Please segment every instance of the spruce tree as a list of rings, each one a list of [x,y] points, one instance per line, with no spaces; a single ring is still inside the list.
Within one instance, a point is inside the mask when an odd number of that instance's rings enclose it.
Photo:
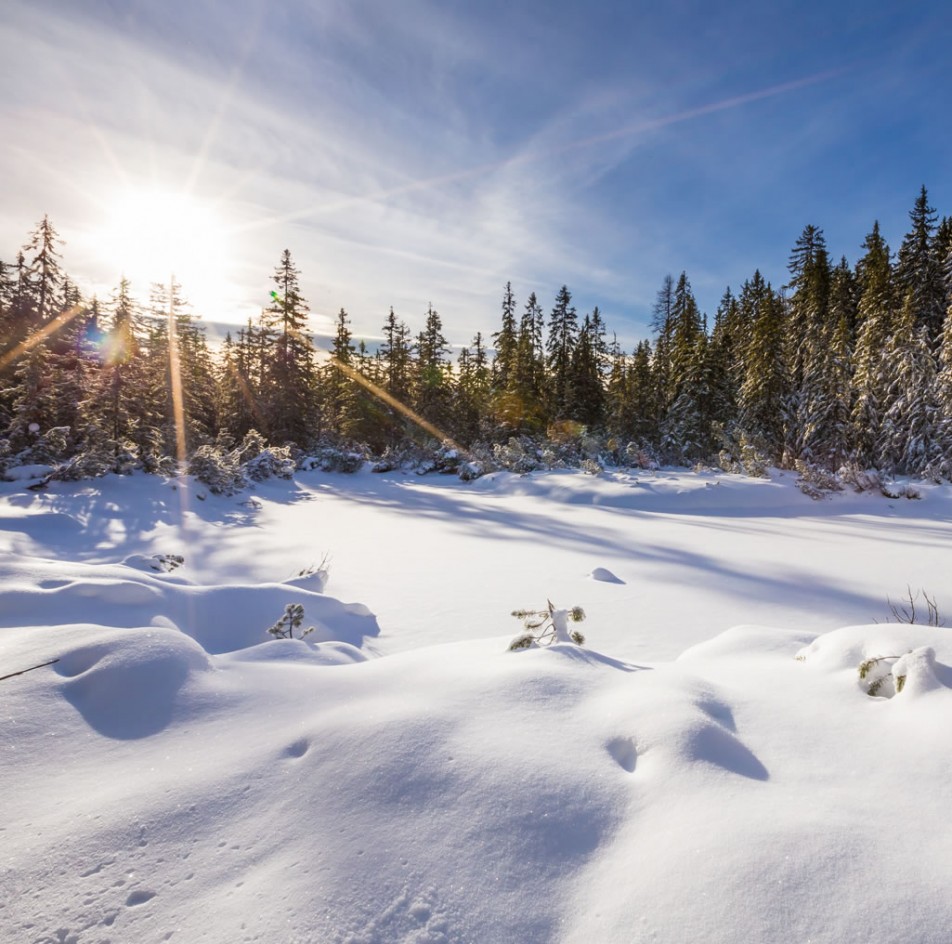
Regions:
[[[413,386],[414,396],[414,407],[418,413],[440,430],[447,430],[451,416],[452,392],[446,356],[450,351],[442,330],[442,320],[431,304],[427,311],[424,329],[418,334],[416,346],[416,357]]]
[[[34,300],[32,326],[44,325],[59,313],[58,303],[58,290],[63,278],[61,263],[61,255],[58,248],[62,241],[48,217],[44,215],[23,249],[29,260],[28,265]]]
[[[507,393],[512,390],[517,353],[518,338],[515,314],[515,302],[511,287],[511,282],[507,282],[504,291],[502,306],[502,317],[500,330],[492,335],[495,348],[495,355],[493,361],[493,389],[495,393]]]
[[[851,452],[854,460],[864,467],[875,463],[889,384],[886,354],[887,342],[893,333],[895,298],[895,289],[889,249],[882,237],[877,221],[862,246],[866,251],[857,264],[858,292],[856,341],[852,361],[850,434]]]
[[[824,368],[831,329],[829,313],[830,298],[831,268],[823,234],[816,226],[808,225],[804,229],[793,250],[788,266],[790,274],[788,309],[787,360],[790,389],[788,440],[787,444],[794,458],[803,458],[809,461],[820,460],[823,449],[821,427],[826,398]]]
[[[783,302],[757,270],[751,280],[744,284],[739,304],[751,312],[751,329],[744,357],[745,375],[739,394],[739,409],[738,424],[743,433],[762,448],[773,461],[778,461],[782,456],[784,444],[784,421],[787,396],[787,372],[785,358],[785,345],[786,322]]]
[[[603,330],[597,307],[592,315],[585,315],[572,356],[570,383],[572,405],[570,418],[575,420],[592,429],[600,429],[604,423],[605,397],[599,348],[603,346],[603,338],[599,338],[599,332]]]
[[[289,250],[285,249],[272,277],[275,287],[271,303],[262,315],[261,340],[267,352],[262,387],[262,397],[269,423],[268,437],[275,444],[295,443],[305,447],[317,433],[319,421],[316,402],[316,376],[314,347],[307,326],[309,308],[300,291],[299,270],[295,267]]]
[[[351,330],[349,326],[349,314],[341,307],[337,318],[335,334],[331,347],[331,359],[325,370],[325,398],[328,426],[338,436],[346,440],[353,439],[360,426],[357,385],[350,375],[350,371],[354,370],[355,349]]]
[[[461,351],[458,360],[458,373],[454,414],[454,437],[469,445],[481,438],[483,423],[489,411],[492,375],[487,352],[481,333],[477,332],[470,347],[464,347]]]
[[[573,392],[571,380],[572,359],[578,335],[577,313],[571,303],[572,295],[564,284],[559,291],[549,318],[547,346],[547,360],[549,396],[549,415],[552,420],[570,419],[574,411]]]
[[[887,361],[890,367],[889,383],[881,432],[877,446],[878,467],[890,472],[905,474],[921,474],[936,460],[937,426],[936,404],[933,399],[935,392],[936,363],[931,351],[927,324],[918,321],[914,295],[911,290],[906,295],[894,332],[887,345]]]
[[[519,323],[515,364],[507,407],[504,413],[505,427],[510,431],[533,433],[541,431],[545,426],[544,394],[545,390],[545,368],[543,338],[545,315],[533,291],[527,300]],[[502,413],[497,406],[496,413]]]
[[[929,206],[927,189],[923,186],[913,208],[909,214],[912,227],[903,240],[897,257],[896,277],[901,297],[909,299],[915,324],[925,327],[928,341],[932,345],[937,344],[945,312],[945,288],[942,270],[942,260],[937,256],[938,248],[932,239],[936,230],[937,216],[935,210]]]

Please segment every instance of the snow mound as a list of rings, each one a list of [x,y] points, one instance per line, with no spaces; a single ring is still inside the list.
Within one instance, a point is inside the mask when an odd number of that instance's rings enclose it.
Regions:
[[[904,702],[908,702],[928,692],[939,690],[952,690],[952,633],[947,628],[905,624],[875,624],[866,626],[847,627],[821,636],[798,653],[796,658],[816,671],[838,678],[870,695],[889,698],[902,693]]]
[[[327,585],[329,577],[329,571],[325,568],[319,568],[321,569],[309,570],[289,578],[283,581],[284,584],[301,588],[316,593],[323,593]]]
[[[589,576],[596,581],[618,584],[626,583],[605,567],[596,567],[591,572]]]
[[[184,559],[181,555],[165,554],[146,555],[136,554],[126,558],[123,562],[126,566],[145,572],[168,573],[176,569],[184,563]]]
[[[73,565],[71,578],[34,580],[31,584],[19,583],[0,596],[0,626],[47,625],[108,622],[112,626],[131,628],[151,625],[176,628],[195,639],[208,653],[221,653],[249,647],[268,640],[267,629],[281,616],[287,603],[300,603],[304,609],[305,627],[314,626],[315,630],[308,638],[312,643],[336,641],[359,647],[365,639],[380,634],[376,617],[362,604],[347,604],[325,595],[289,584],[261,584],[253,586],[195,586],[175,577],[149,573],[118,577],[111,574],[129,574],[125,566]]]
[[[82,635],[74,631],[70,635],[73,645],[63,651],[54,667],[55,672],[66,680],[60,685],[63,696],[79,713],[90,727],[106,737],[123,740],[136,739],[156,734],[171,722],[180,691],[194,674],[212,670],[207,655],[193,640],[173,630],[157,629],[134,631],[110,630],[90,626]]]
[[[221,657],[231,662],[266,663],[295,663],[318,666],[345,665],[367,661],[367,655],[357,647],[344,642],[331,641],[313,644],[310,635],[307,640],[297,639],[276,639],[250,647],[226,653]]]

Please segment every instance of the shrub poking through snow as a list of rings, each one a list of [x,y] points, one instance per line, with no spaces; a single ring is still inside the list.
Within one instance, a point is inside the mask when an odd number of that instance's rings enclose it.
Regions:
[[[300,632],[298,637],[294,636],[294,629],[300,630],[304,617],[304,609],[302,604],[296,603],[288,603],[285,608],[283,616],[267,630],[277,639],[284,638],[301,638],[313,632],[316,627],[312,626]]]
[[[580,646],[584,644],[585,639],[582,633],[576,629],[569,629],[569,622],[578,623],[585,619],[585,614],[582,608],[577,606],[570,609],[556,609],[551,601],[547,601],[547,608],[539,610],[514,610],[512,615],[523,622],[525,631],[513,639],[509,646],[509,650],[519,650],[557,643],[570,642]]]
[[[907,585],[907,593],[902,602],[895,605],[887,595],[887,602],[894,622],[909,624],[922,624],[937,627],[943,626],[944,622],[939,615],[937,605],[934,597],[930,597],[926,591],[921,589],[913,594],[910,586]],[[927,612],[923,613],[921,607],[917,609],[917,602],[922,596]]]
[[[861,663],[858,670],[860,680],[867,683],[866,688],[868,695],[875,697],[891,697],[902,690],[905,680],[905,675],[893,676],[893,666],[901,656],[895,655],[889,656],[879,656],[867,659]]]

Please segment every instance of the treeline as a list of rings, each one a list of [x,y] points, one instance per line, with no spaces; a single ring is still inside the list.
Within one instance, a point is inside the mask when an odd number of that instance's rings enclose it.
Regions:
[[[625,353],[610,334],[598,307],[581,317],[564,285],[547,313],[534,292],[521,305],[506,284],[497,331],[488,339],[478,334],[453,362],[439,313],[430,305],[417,336],[391,309],[383,324],[383,340],[373,350],[354,337],[348,313],[340,309],[330,352],[318,353],[308,328],[308,307],[288,250],[274,271],[270,305],[213,351],[176,285],[154,286],[149,306],[140,309],[123,280],[108,301],[84,299],[62,267],[59,236],[45,217],[11,264],[0,263],[0,462],[70,462],[81,471],[171,470],[198,451],[231,450],[248,436],[304,454],[333,447],[377,456],[443,439],[489,459],[551,444],[577,444],[576,455],[618,463],[717,464],[731,469],[766,463],[837,471],[842,466],[948,478],[952,472],[952,219],[939,219],[923,188],[910,213],[911,226],[894,257],[875,223],[855,266],[831,258],[821,229],[807,225],[790,255],[788,283],[774,287],[756,271],[735,293],[727,289],[710,324],[695,301],[687,275],[664,279],[654,310],[654,336]]]

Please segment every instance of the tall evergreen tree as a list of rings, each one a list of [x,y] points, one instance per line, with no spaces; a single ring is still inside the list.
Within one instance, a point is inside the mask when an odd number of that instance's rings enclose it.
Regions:
[[[782,300],[757,271],[751,280],[744,284],[740,298],[740,306],[749,310],[752,316],[750,334],[744,359],[745,367],[745,378],[740,390],[738,423],[742,431],[763,447],[774,461],[781,459],[784,443],[784,422],[787,393],[787,375],[785,359],[785,312]]]
[[[603,384],[600,348],[604,347],[604,339],[598,336],[604,331],[597,307],[593,314],[585,316],[572,356],[570,383],[572,407],[570,417],[592,429],[600,429],[604,423],[605,401],[605,390]]]
[[[564,284],[557,295],[549,320],[547,346],[547,360],[549,391],[549,417],[554,420],[571,418],[574,411],[573,394],[571,379],[572,360],[578,335],[577,313],[572,303],[572,295]]]
[[[936,366],[930,347],[927,324],[918,322],[913,291],[908,291],[897,324],[887,346],[887,362],[890,368],[890,379],[881,432],[877,446],[878,467],[891,472],[910,474],[922,473],[936,459],[935,450],[937,439],[936,406],[934,402]]]
[[[853,458],[865,467],[875,461],[889,383],[886,356],[887,342],[893,331],[895,299],[895,289],[889,249],[882,237],[877,222],[863,244],[865,253],[856,266],[859,293],[855,350],[852,358],[850,439]]]
[[[42,325],[49,321],[59,313],[58,300],[58,290],[64,276],[61,265],[61,255],[58,248],[62,241],[48,217],[44,216],[22,249],[29,259],[30,282],[34,293],[33,325]]]
[[[511,287],[511,282],[507,282],[504,291],[502,306],[502,317],[500,330],[492,335],[495,348],[495,354],[493,362],[493,388],[495,393],[507,393],[512,391],[517,354],[518,337],[515,313],[515,302]]]
[[[285,249],[272,277],[275,287],[271,303],[262,315],[262,340],[269,352],[265,366],[262,395],[269,421],[268,437],[275,443],[293,442],[302,446],[308,444],[318,431],[319,420],[316,403],[316,375],[314,347],[307,326],[309,308],[300,291],[299,280],[300,273],[293,263],[289,249]]]
[[[788,308],[787,360],[790,389],[788,446],[795,458],[817,459],[824,446],[817,439],[822,415],[825,408],[824,368],[831,329],[829,313],[831,274],[831,267],[823,233],[816,226],[808,225],[804,229],[793,250],[788,266],[791,275]]]
[[[937,247],[933,241],[937,220],[936,211],[929,206],[927,190],[923,186],[910,214],[911,228],[905,237],[898,253],[896,277],[902,299],[909,298],[916,326],[925,326],[930,344],[936,344],[940,334],[945,312],[945,287],[942,272],[942,263],[937,254]]]
[[[465,347],[461,350],[458,361],[458,377],[456,387],[456,404],[454,412],[455,437],[470,445],[481,437],[483,421],[489,411],[492,375],[487,352],[481,333],[477,332],[470,347]]]
[[[450,351],[442,329],[442,320],[431,304],[427,310],[424,328],[417,336],[414,386],[414,406],[418,413],[442,431],[447,429],[451,417],[452,393],[446,356]]]
[[[545,427],[544,393],[545,389],[545,365],[543,340],[545,316],[534,292],[528,298],[519,324],[517,342],[516,357],[509,397],[504,414],[507,428],[516,431],[537,432]],[[501,412],[497,406],[497,414]]]
[[[349,324],[349,316],[344,308],[341,308],[337,318],[335,334],[331,348],[331,359],[326,371],[326,381],[325,386],[328,417],[328,424],[335,434],[347,440],[354,438],[360,427],[359,394],[356,383],[349,374],[354,369],[355,351],[352,333]]]

